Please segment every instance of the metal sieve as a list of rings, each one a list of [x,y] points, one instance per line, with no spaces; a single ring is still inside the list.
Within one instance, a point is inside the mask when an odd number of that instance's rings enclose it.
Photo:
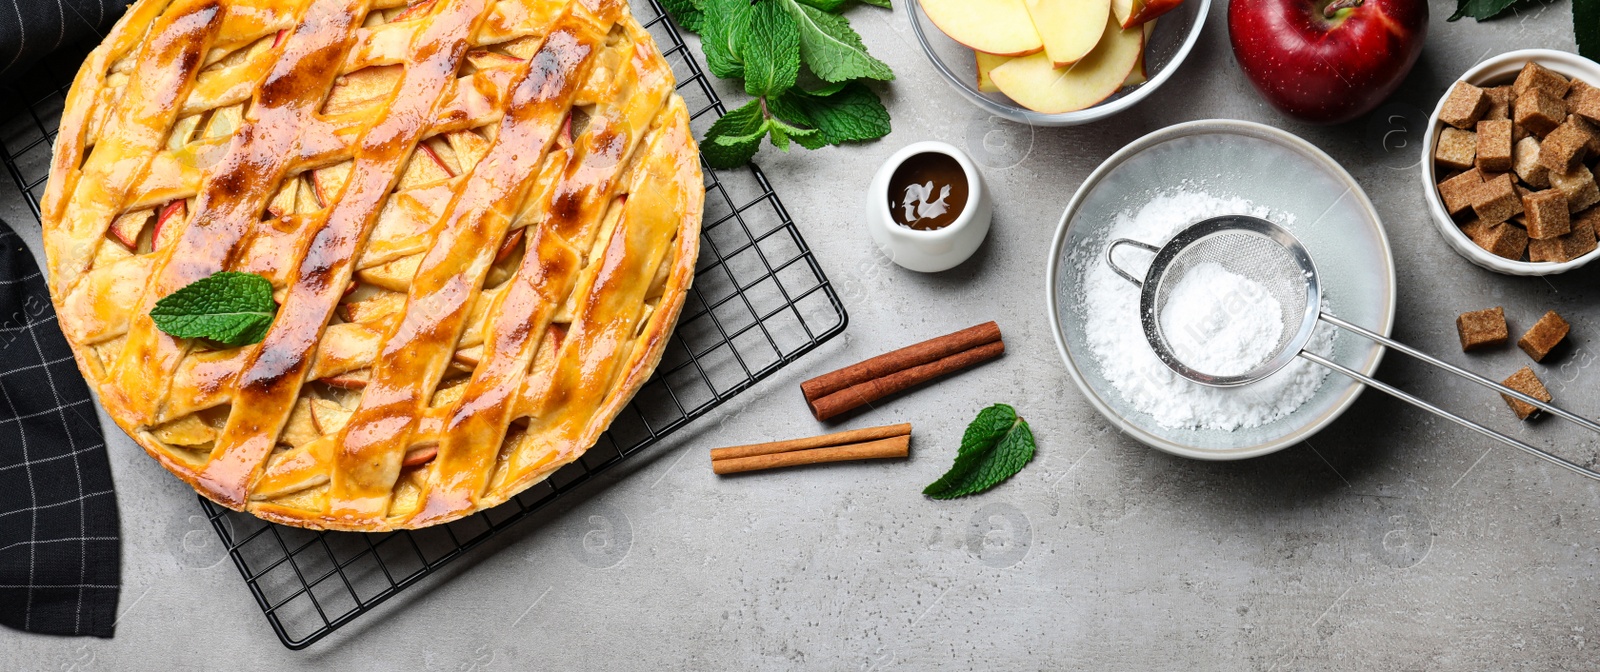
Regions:
[[[1107,246],[1106,261],[1112,270],[1141,289],[1139,312],[1144,334],[1158,358],[1175,373],[1199,384],[1216,387],[1233,387],[1251,384],[1272,375],[1299,356],[1430,412],[1575,473],[1600,480],[1600,473],[1451,413],[1420,398],[1304,349],[1319,322],[1348,331],[1599,433],[1600,424],[1436,358],[1377,333],[1323,312],[1317,270],[1307,250],[1291,233],[1270,221],[1247,215],[1228,215],[1205,220],[1186,228],[1160,247],[1131,239],[1115,239]],[[1237,375],[1216,375],[1201,371],[1179,357],[1161,319],[1175,287],[1197,266],[1210,262],[1258,284],[1278,305],[1282,331],[1273,349],[1252,369]],[[1118,266],[1113,255],[1119,246],[1130,246],[1155,254],[1142,279]],[[1239,310],[1259,309],[1263,303],[1246,301],[1233,303]]]

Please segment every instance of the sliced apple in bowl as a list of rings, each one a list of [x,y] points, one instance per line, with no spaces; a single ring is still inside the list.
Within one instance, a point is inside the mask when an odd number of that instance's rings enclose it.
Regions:
[[[956,41],[976,51],[1003,56],[1017,56],[1037,53],[1044,48],[1044,43],[1031,18],[1023,0],[921,0],[921,6],[928,17],[941,31]]]
[[[1056,67],[1047,52],[1013,59],[993,69],[989,75],[1001,92],[1028,109],[1045,114],[1056,114],[1084,109],[1103,101],[1121,88],[1139,59],[1144,44],[1144,31],[1140,28],[1123,29],[1113,16],[1108,15],[1103,18],[1103,34],[1094,49],[1071,66],[1060,68]]]
[[[1075,63],[1087,56],[1098,44],[1105,32],[1103,27],[1111,11],[1111,0],[1024,0],[1035,29],[1042,39],[1045,52],[1056,67],[1064,67]]]

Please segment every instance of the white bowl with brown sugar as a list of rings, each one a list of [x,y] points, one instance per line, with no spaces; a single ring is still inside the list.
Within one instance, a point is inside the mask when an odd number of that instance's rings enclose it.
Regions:
[[[1560,248],[1552,243],[1529,240],[1521,245],[1522,253],[1515,260],[1509,256],[1517,253],[1516,234],[1527,234],[1527,212],[1501,225],[1519,227],[1517,231],[1505,230],[1513,240],[1501,241],[1482,235],[1484,231],[1471,206],[1461,212],[1459,200],[1454,202],[1459,214],[1453,217],[1441,192],[1440,183],[1463,171],[1451,170],[1437,159],[1438,146],[1447,129],[1454,128],[1441,119],[1457,85],[1453,83],[1442,96],[1431,116],[1423,145],[1421,178],[1428,207],[1441,234],[1454,250],[1478,266],[1500,273],[1527,276],[1558,274],[1580,267],[1600,256],[1600,247],[1559,261],[1533,261],[1528,248],[1543,246],[1532,254],[1542,257],[1560,256]],[[1458,80],[1483,89],[1511,85],[1528,62],[1533,62],[1570,80],[1580,80],[1592,87],[1600,87],[1600,64],[1572,53],[1545,49],[1526,49],[1504,53],[1485,60],[1463,74]],[[1586,152],[1577,166],[1593,175],[1600,172],[1600,152]],[[1528,189],[1527,183],[1515,169],[1506,174],[1487,170],[1485,174],[1498,175],[1510,174],[1515,188]],[[1600,204],[1568,215],[1571,221],[1578,220],[1580,214],[1600,214]],[[1484,245],[1495,247],[1498,241],[1501,254],[1489,251]],[[1542,141],[1548,138],[1548,132],[1545,137],[1529,136]],[[1513,104],[1511,118],[1517,115]],[[1521,139],[1513,137],[1513,146]],[[1476,242],[1469,232],[1478,235]]]

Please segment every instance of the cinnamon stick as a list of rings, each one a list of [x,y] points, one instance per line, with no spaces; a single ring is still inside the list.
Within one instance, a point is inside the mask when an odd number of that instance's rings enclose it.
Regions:
[[[802,383],[800,388],[807,399],[812,400],[904,370],[926,364],[987,344],[1000,341],[1002,337],[999,327],[993,320],[950,334],[905,347],[817,377]]]
[[[826,420],[882,398],[939,377],[1000,356],[1004,351],[1004,341],[993,341],[912,367],[899,370],[852,385],[818,398],[807,397],[808,406],[818,420]]]
[[[866,442],[910,434],[912,427],[910,423],[892,425],[852,430],[819,436],[715,449],[711,450],[710,454],[713,461],[757,456]]]
[[[776,468],[843,461],[881,458],[906,457],[909,452],[910,434],[861,443],[717,460],[712,461],[713,472],[720,475]]]

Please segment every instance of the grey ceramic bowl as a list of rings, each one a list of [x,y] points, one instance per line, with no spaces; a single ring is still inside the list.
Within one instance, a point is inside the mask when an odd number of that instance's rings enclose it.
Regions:
[[[1239,459],[1271,453],[1308,438],[1339,416],[1364,387],[1332,371],[1311,399],[1294,412],[1262,426],[1234,431],[1175,429],[1160,426],[1150,415],[1134,410],[1108,382],[1087,345],[1083,328],[1083,272],[1087,265],[1102,263],[1109,230],[1120,212],[1135,210],[1158,194],[1184,188],[1225,197],[1239,197],[1281,213],[1293,214],[1296,221],[1283,225],[1305,245],[1317,267],[1325,303],[1331,313],[1382,334],[1390,334],[1396,301],[1395,272],[1388,240],[1374,208],[1354,179],[1326,154],[1301,138],[1271,127],[1244,121],[1204,120],[1170,126],[1140,138],[1112,155],[1087,178],[1070,202],[1058,226],[1047,266],[1047,305],[1055,341],[1075,383],[1094,406],[1123,431],[1153,447],[1173,454],[1200,459]],[[1337,334],[1332,360],[1369,375],[1376,370],[1385,348],[1353,334]]]
[[[1145,83],[1122,90],[1096,105],[1077,111],[1053,114],[1035,112],[1019,105],[1003,94],[980,92],[977,87],[977,67],[973,50],[945,35],[928,17],[917,0],[907,0],[903,4],[913,31],[932,64],[960,94],[974,104],[992,114],[1020,123],[1042,126],[1069,126],[1089,123],[1110,117],[1148,97],[1175,73],[1194,45],[1206,21],[1212,0],[1185,0],[1181,5],[1158,18],[1145,54],[1148,79]]]

